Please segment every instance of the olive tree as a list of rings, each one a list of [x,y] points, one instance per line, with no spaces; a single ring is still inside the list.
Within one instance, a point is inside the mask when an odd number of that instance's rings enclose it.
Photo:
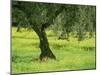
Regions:
[[[47,28],[54,23],[54,19],[61,13],[63,9],[63,5],[44,3],[29,2],[13,1],[12,4],[12,8],[13,12],[12,15],[12,19],[16,19],[17,23],[21,26],[22,25],[26,25],[26,23],[28,27],[31,26],[31,28],[35,31],[38,36],[40,41],[40,45],[39,46],[41,50],[40,59],[40,60],[44,60],[42,59],[47,58],[56,59],[56,57],[51,50],[49,46],[48,40],[46,34],[45,29]]]

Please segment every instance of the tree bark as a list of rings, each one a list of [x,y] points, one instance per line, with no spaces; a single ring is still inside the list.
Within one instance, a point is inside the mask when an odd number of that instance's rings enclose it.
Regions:
[[[34,24],[33,29],[37,34],[39,38],[40,42],[40,45],[39,46],[41,50],[41,53],[39,57],[41,61],[44,61],[48,59],[48,58],[52,59],[56,59],[56,57],[51,50],[49,46],[49,42],[48,41],[45,30],[46,27],[44,25],[46,25],[47,23],[43,25],[42,26],[41,28],[36,27],[38,26]],[[49,26],[50,25],[48,25],[48,26]]]
[[[47,60],[48,58],[55,59],[56,59],[55,55],[53,54],[49,46],[48,40],[46,34],[44,30],[42,31],[41,31],[39,36],[40,42],[40,50],[41,48],[40,60]]]

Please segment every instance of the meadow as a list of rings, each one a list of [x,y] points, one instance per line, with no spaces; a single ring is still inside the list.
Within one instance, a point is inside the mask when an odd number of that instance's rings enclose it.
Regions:
[[[29,31],[23,28],[22,27],[21,32],[16,32],[16,27],[12,27],[12,74],[21,73],[32,73],[39,72],[56,71],[60,71],[67,70],[65,71],[74,70],[80,70],[95,69],[96,67],[96,57],[95,38],[91,38],[91,39],[88,38],[82,41],[77,41],[77,38],[69,37],[70,41],[64,40],[58,40],[57,37],[54,32],[50,30],[46,31],[48,39],[50,46],[50,47],[52,51],[55,55],[57,59],[58,60],[50,60],[44,61],[42,62],[38,59],[40,54],[39,41],[38,37],[35,32],[31,30]]]

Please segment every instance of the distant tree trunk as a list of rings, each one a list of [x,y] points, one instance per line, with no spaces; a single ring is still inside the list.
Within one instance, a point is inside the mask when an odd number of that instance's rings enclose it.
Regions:
[[[69,41],[69,33],[71,32],[67,32],[67,41]]]
[[[93,31],[90,31],[89,34],[89,38],[92,38],[93,36]]]
[[[66,39],[65,32],[63,30],[58,37],[58,39]]]
[[[58,37],[58,41],[60,39],[65,40],[66,38],[68,42],[69,40],[69,32],[65,32],[63,31]],[[66,36],[67,33],[67,38]]]
[[[21,28],[19,24],[18,24],[17,28],[17,32],[18,32],[22,29],[19,28]]]

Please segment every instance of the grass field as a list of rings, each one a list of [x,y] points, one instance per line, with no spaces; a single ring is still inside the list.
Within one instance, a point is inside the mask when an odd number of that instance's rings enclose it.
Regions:
[[[94,69],[96,68],[95,49],[95,38],[87,39],[84,40],[80,42],[78,42],[76,38],[74,38],[70,37],[70,41],[64,40],[58,40],[54,33],[51,31],[47,31],[48,40],[50,45],[50,47],[53,52],[56,56],[57,60],[49,60],[42,62],[39,60],[38,60],[40,52],[39,45],[39,40],[37,35],[32,31],[28,31],[24,29],[23,28],[21,32],[16,32],[16,28],[14,26],[12,29],[12,73],[18,73],[37,72],[54,71],[71,70],[75,70],[90,69]]]

